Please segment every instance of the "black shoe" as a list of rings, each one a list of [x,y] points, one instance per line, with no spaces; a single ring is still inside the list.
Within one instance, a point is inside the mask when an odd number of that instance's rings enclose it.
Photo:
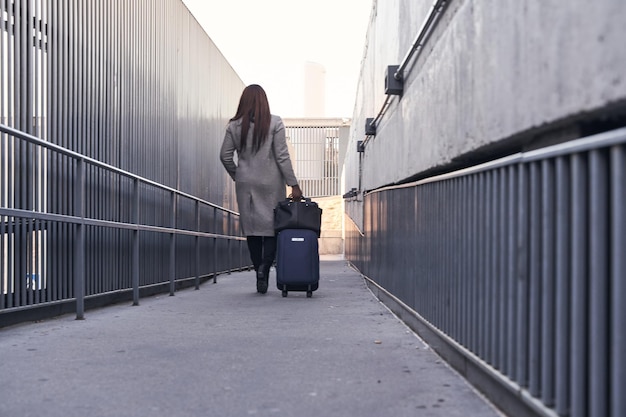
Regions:
[[[267,293],[268,287],[268,275],[265,271],[265,268],[259,268],[259,269],[256,274],[257,282],[257,292],[263,294]]]

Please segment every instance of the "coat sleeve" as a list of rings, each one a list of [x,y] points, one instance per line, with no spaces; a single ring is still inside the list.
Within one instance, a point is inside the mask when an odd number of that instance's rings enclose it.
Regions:
[[[288,186],[292,186],[299,185],[293,169],[286,140],[285,128],[281,118],[278,119],[273,135],[273,142],[272,144],[277,164]]]
[[[235,181],[237,166],[234,161],[234,153],[236,149],[230,125],[229,125],[226,130],[225,136],[221,147],[220,154],[220,159],[223,165],[230,176]]]

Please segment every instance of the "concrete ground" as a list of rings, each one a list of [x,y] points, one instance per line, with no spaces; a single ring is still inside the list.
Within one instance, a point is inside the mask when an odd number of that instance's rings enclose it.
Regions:
[[[496,410],[373,296],[358,273],[339,258],[325,257],[322,263],[320,287],[309,300],[304,293],[291,293],[284,299],[276,288],[272,270],[270,291],[264,295],[256,294],[254,272],[242,272],[219,276],[217,284],[206,283],[198,290],[188,289],[177,292],[175,297],[165,295],[141,299],[141,306],[119,305],[86,312],[86,319],[80,322],[69,316],[0,329],[0,372],[2,383],[0,391],[0,417],[133,417],[282,416],[305,417],[360,416],[480,417],[501,416]]]

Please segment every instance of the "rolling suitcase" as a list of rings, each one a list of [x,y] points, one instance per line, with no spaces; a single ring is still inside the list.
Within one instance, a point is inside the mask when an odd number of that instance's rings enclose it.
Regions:
[[[277,288],[282,291],[282,296],[286,297],[289,291],[306,291],[306,296],[310,298],[313,292],[318,289],[319,281],[319,267],[320,263],[319,259],[318,238],[316,231],[305,229],[286,229],[278,232],[277,243],[276,272],[276,278]]]

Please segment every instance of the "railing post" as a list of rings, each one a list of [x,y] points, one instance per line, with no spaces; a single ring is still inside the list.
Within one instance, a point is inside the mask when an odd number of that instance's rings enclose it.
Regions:
[[[176,270],[175,265],[175,256],[176,234],[175,232],[170,233],[169,246],[169,266],[170,288],[170,296],[175,296],[175,274]],[[177,205],[177,197],[175,192],[171,192],[171,225],[172,229],[176,229]]]
[[[227,274],[230,275],[232,270],[232,251],[231,247],[232,239],[229,238],[227,241],[228,261],[228,270]],[[232,236],[232,232],[231,234],[232,229],[231,225],[232,219],[232,213],[228,212],[228,226],[227,234],[229,237]]]
[[[133,231],[132,267],[133,304],[133,306],[139,306],[139,229],[136,227]],[[136,177],[133,181],[133,223],[138,226],[139,222],[139,181]]]
[[[217,283],[217,265],[218,253],[217,249],[218,241],[217,237],[213,237],[213,283]],[[218,212],[216,206],[212,209],[214,210],[213,221],[214,222],[213,227],[213,233],[217,234],[218,233],[217,228],[217,216]]]
[[[195,239],[195,289],[198,291],[200,283],[200,254],[199,239],[199,235],[196,234]],[[200,232],[200,220],[199,201],[196,200],[195,205],[196,230],[196,232]]]
[[[74,215],[81,218],[81,222],[75,225],[74,248],[74,293],[76,301],[76,320],[84,320],[85,277],[85,243],[84,230],[85,226],[83,222],[84,216],[85,174],[84,159],[77,159],[75,184]]]

